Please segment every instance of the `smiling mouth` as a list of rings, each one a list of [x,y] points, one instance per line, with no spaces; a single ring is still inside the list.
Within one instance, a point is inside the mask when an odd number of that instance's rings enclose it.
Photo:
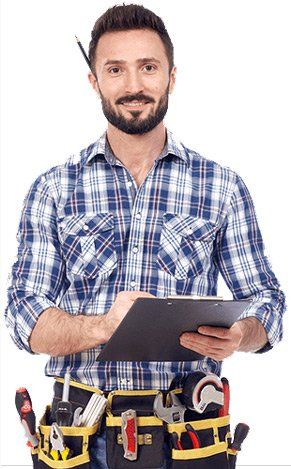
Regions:
[[[121,105],[127,106],[133,108],[137,108],[149,103],[148,101],[133,101],[129,102],[122,102]]]

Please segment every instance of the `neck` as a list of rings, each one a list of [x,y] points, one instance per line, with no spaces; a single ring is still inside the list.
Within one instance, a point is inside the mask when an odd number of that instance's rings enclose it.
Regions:
[[[154,161],[160,154],[165,146],[166,134],[166,130],[162,122],[151,131],[141,135],[133,135],[127,134],[114,127],[109,123],[107,131],[107,139],[114,154],[132,174],[139,172],[147,172],[152,166]]]

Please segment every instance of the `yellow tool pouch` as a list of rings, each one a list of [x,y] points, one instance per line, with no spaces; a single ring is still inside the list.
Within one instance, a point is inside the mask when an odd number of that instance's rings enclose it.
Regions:
[[[162,467],[164,459],[164,425],[163,421],[153,415],[153,403],[156,395],[160,393],[158,390],[148,390],[146,391],[112,391],[108,396],[106,423],[106,430],[107,464],[110,469],[122,469],[133,468],[137,469]],[[137,426],[137,458],[134,460],[129,460],[124,456],[125,452],[122,431],[122,419],[121,414],[130,409],[135,410],[137,416],[136,420]]]
[[[51,455],[50,431],[52,423],[56,421],[55,414],[57,403],[61,399],[62,393],[62,385],[64,380],[57,378],[54,388],[55,393],[54,396],[53,405],[46,408],[46,411],[40,422],[38,435],[39,439],[39,446],[31,450],[34,469],[55,468],[71,468],[90,469],[90,458],[89,451],[93,437],[99,429],[100,422],[90,427],[70,426],[60,426],[64,439],[65,445],[71,450],[71,454],[69,458],[63,461],[60,454],[58,460],[54,460]],[[70,401],[74,410],[79,407],[85,408],[93,392],[103,394],[100,390],[82,385],[71,381],[70,384]]]

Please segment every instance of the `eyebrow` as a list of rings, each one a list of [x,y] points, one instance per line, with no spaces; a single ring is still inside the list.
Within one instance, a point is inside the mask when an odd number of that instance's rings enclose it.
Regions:
[[[147,57],[145,58],[141,58],[136,60],[137,63],[153,62],[158,63],[160,64],[161,62],[153,57]],[[125,64],[126,62],[127,61],[123,60],[119,59],[121,60],[109,60],[103,65],[105,66],[110,65],[114,65]]]

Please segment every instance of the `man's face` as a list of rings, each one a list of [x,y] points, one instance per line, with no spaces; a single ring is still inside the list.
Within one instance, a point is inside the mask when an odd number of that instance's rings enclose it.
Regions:
[[[168,108],[168,94],[171,93],[174,85],[176,68],[174,67],[169,75],[169,65],[164,46],[158,34],[150,30],[131,30],[106,33],[101,37],[97,46],[95,68],[97,78],[90,72],[89,80],[101,99],[104,115],[113,126],[128,134],[143,134],[153,129],[163,120]]]

